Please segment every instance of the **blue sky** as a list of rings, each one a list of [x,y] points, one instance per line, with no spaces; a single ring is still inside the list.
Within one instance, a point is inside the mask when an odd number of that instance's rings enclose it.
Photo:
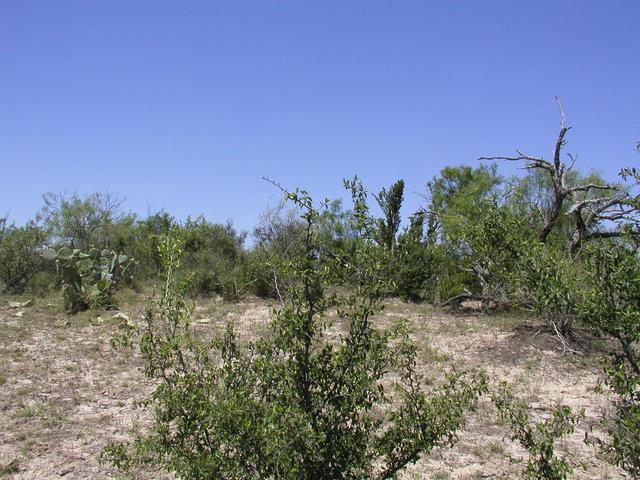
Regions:
[[[290,187],[307,187],[317,198],[343,196],[340,179],[358,174],[373,192],[401,177],[407,182],[405,214],[417,207],[426,182],[446,164],[476,164],[480,155],[512,153],[516,146],[532,154],[549,156],[560,123],[553,96],[560,94],[571,130],[566,152],[578,153],[582,170],[596,169],[613,179],[622,167],[640,162],[633,146],[640,136],[640,1],[623,1],[307,1],[55,1],[3,0],[0,4],[0,212],[20,224],[35,215],[45,191],[109,191],[126,197],[125,207],[139,214],[163,208],[181,218],[202,213],[215,222],[232,218],[241,229],[251,229],[265,205],[278,203],[279,193],[260,178],[267,175]],[[504,166],[502,172],[515,172],[513,166]]]

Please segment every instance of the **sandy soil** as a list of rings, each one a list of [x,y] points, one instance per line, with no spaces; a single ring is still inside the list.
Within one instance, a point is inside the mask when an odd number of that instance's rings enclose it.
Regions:
[[[126,439],[150,422],[149,414],[135,407],[134,402],[143,398],[152,388],[140,371],[140,358],[134,354],[114,351],[109,342],[118,321],[112,318],[114,312],[87,312],[71,317],[64,316],[56,300],[37,300],[32,306],[11,309],[5,300],[0,303],[0,472],[1,478],[22,479],[97,479],[126,478],[111,467],[100,463],[99,454],[109,441]],[[425,305],[413,305],[394,301],[389,304],[377,321],[388,325],[400,317],[408,318],[414,329],[413,337],[421,349],[421,367],[426,374],[437,375],[453,365],[484,368],[494,382],[505,379],[529,402],[535,418],[542,418],[558,402],[586,412],[575,433],[560,442],[559,451],[572,455],[576,468],[571,478],[584,479],[624,478],[621,472],[583,442],[585,432],[598,422],[609,402],[601,387],[598,362],[589,356],[563,353],[561,345],[535,321],[518,318],[446,314]],[[497,421],[496,411],[486,401],[472,417],[454,448],[433,452],[409,468],[401,478],[410,479],[428,478],[447,479],[520,478],[526,453],[510,439],[508,429]],[[245,336],[257,335],[267,327],[272,306],[255,300],[234,306],[208,299],[197,304],[194,327],[208,332],[220,330],[228,320],[233,320]],[[121,309],[134,320],[140,316],[136,299]],[[139,472],[135,478],[171,478],[156,472]]]

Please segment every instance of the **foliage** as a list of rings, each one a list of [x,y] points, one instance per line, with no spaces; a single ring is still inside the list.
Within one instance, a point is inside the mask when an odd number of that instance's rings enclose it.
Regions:
[[[482,165],[476,168],[464,165],[456,167],[446,167],[441,170],[439,176],[434,177],[427,185],[427,198],[429,202],[427,209],[429,213],[429,236],[435,236],[437,231],[438,236],[442,241],[456,246],[461,233],[461,229],[468,223],[474,223],[477,217],[481,214],[486,202],[492,198],[502,181],[501,177],[497,173],[496,165]]]
[[[490,302],[499,307],[506,307],[534,312],[546,320],[561,336],[572,336],[576,305],[580,300],[580,276],[582,269],[580,262],[569,258],[565,248],[556,248],[549,243],[544,244],[531,234],[535,220],[531,215],[524,215],[508,201],[501,205],[493,202],[486,202],[482,212],[475,222],[464,227],[461,236],[465,253],[461,269],[474,273],[477,282],[476,287],[471,282],[466,289],[486,302]]]
[[[522,294],[525,303],[530,302],[533,311],[548,322],[556,332],[563,336],[572,337],[575,317],[575,310],[581,299],[580,289],[581,285],[580,278],[583,269],[580,263],[567,257],[566,251],[558,250],[546,245],[539,244],[526,254],[526,261],[523,274],[525,281],[522,285]],[[529,287],[530,298],[526,298],[527,287]]]
[[[527,410],[527,406],[516,398],[506,383],[502,383],[498,391],[493,393],[492,399],[499,412],[501,419],[509,425],[512,433],[512,439],[518,441],[529,453],[529,459],[523,473],[524,478],[531,480],[565,480],[572,471],[570,461],[566,458],[558,458],[555,453],[554,444],[562,436],[573,433],[575,426],[583,414],[574,414],[568,406],[559,406],[553,410],[550,417],[543,421],[533,422]]]
[[[258,223],[254,229],[253,234],[256,243],[253,252],[250,268],[256,280],[255,291],[261,297],[282,299],[287,296],[288,292],[295,280],[279,267],[280,264],[289,262],[291,258],[301,254],[303,242],[303,226],[293,209],[285,209],[285,204],[281,203],[278,207],[266,209],[261,215]],[[325,237],[327,241],[326,235],[331,235],[331,232],[326,232]],[[325,216],[325,220],[331,220]]]
[[[3,239],[11,229],[12,225],[8,224],[8,218],[6,217],[0,217],[0,241],[4,240]]]
[[[578,316],[586,323],[594,327],[604,335],[612,337],[618,341],[621,351],[612,353],[605,369],[610,387],[616,395],[615,414],[605,423],[611,438],[611,443],[601,442],[602,446],[613,456],[614,460],[634,478],[640,478],[640,353],[637,346],[640,341],[640,260],[636,253],[621,246],[612,245],[608,247],[590,248],[587,258],[590,285],[585,294],[584,301],[578,306]]]
[[[105,250],[91,249],[88,253],[84,253],[77,249],[71,249],[67,247],[62,247],[57,250],[51,248],[41,253],[46,260],[55,262],[57,273],[61,284],[65,311],[75,313],[89,308],[114,307],[114,294],[117,283],[128,275],[133,263],[127,256]]]
[[[435,284],[440,260],[437,255],[439,248],[423,240],[423,233],[424,213],[418,213],[413,216],[409,227],[399,236],[394,262],[394,275],[395,293],[405,300],[417,301],[433,298],[434,292],[433,288]]]
[[[44,205],[36,217],[50,236],[52,243],[64,245],[87,252],[91,247],[102,248],[115,248],[111,241],[114,231],[114,227],[120,222],[127,221],[127,216],[120,209],[122,201],[118,196],[108,193],[96,193],[83,197],[76,193],[69,195],[65,193],[56,194],[49,192],[43,195]],[[134,221],[129,217],[130,222]]]
[[[11,226],[6,226],[3,222],[0,240],[0,281],[10,293],[22,293],[37,275],[46,269],[42,258],[39,253],[45,241],[45,233],[33,224],[18,228]]]
[[[536,242],[531,240],[529,219],[514,214],[508,207],[499,205],[494,201],[488,201],[483,204],[482,212],[474,222],[466,225],[462,230],[463,268],[474,273],[477,279],[479,287],[478,296],[506,305],[520,303],[520,288],[524,287],[528,292],[529,286],[523,286],[523,269],[527,253],[536,248]]]
[[[535,168],[530,170],[525,177],[513,177],[508,180],[507,190],[511,193],[512,207],[521,215],[531,218],[535,221],[532,226],[536,232],[543,230],[546,216],[553,209],[553,205],[556,200],[552,178],[547,171]],[[563,199],[560,208],[560,212],[554,223],[545,243],[558,250],[566,249],[574,233],[576,227],[569,212],[572,205],[587,199],[610,198],[614,194],[614,190],[596,190],[590,189],[586,191],[577,191]],[[569,170],[564,175],[565,186],[569,189],[591,184],[602,185],[608,184],[599,173],[593,171],[586,175],[577,170]],[[596,224],[601,225],[602,221],[597,219]]]
[[[396,241],[396,236],[400,226],[401,221],[400,212],[404,197],[404,181],[400,179],[391,186],[388,191],[384,187],[378,194],[374,196],[379,206],[383,213],[383,218],[377,220],[377,234],[376,239],[380,245],[392,251],[395,249]]]
[[[184,258],[182,263],[181,274],[185,277],[189,277],[191,294],[207,294],[216,293],[228,299],[234,299],[240,294],[239,289],[250,280],[245,280],[243,267],[244,257],[243,243],[246,235],[236,231],[231,222],[224,225],[211,223],[201,216],[195,219],[188,218],[180,229],[184,242]]]
[[[351,227],[354,221],[353,214],[350,210],[343,210],[342,201],[338,199],[326,202],[326,207],[321,211],[316,225],[318,242],[331,250],[342,249],[347,250],[351,244],[357,241],[357,234]]]
[[[387,330],[375,328],[371,317],[381,309],[381,297],[388,288],[380,274],[382,265],[375,242],[361,242],[349,251],[328,252],[320,246],[315,225],[321,215],[305,191],[285,194],[300,208],[303,225],[303,251],[279,265],[301,280],[293,285],[282,308],[277,310],[268,335],[256,341],[240,342],[230,324],[223,338],[207,341],[196,338],[188,327],[191,308],[185,297],[186,288],[175,279],[183,244],[171,235],[160,243],[167,278],[159,297],[147,307],[140,343],[147,376],[160,382],[148,403],[155,407],[155,428],[147,435],[141,436],[131,445],[111,444],[104,457],[125,470],[141,463],[158,464],[184,478],[278,478],[289,479],[392,478],[408,464],[437,446],[452,445],[469,409],[473,408],[479,395],[486,390],[484,377],[453,372],[436,391],[426,391],[423,379],[416,371],[416,346],[411,343],[403,324]],[[363,229],[368,222],[358,201],[365,191],[354,181],[356,224]],[[348,331],[339,338],[328,334],[333,322],[344,323]],[[334,285],[353,286],[345,295],[326,293]],[[397,379],[393,390],[386,386],[390,375]],[[336,311],[337,320],[326,316],[329,309]]]
[[[118,238],[123,240],[117,242],[122,251],[130,257],[136,259],[136,273],[142,278],[156,278],[161,271],[162,266],[158,251],[159,238],[163,235],[167,235],[171,229],[178,225],[177,220],[168,213],[162,210],[148,215],[145,219],[139,220],[133,224],[128,232],[122,231],[125,230],[124,225],[120,224],[121,228]]]

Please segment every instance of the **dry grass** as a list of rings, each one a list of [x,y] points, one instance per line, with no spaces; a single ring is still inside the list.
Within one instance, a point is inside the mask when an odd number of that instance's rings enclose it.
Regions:
[[[125,478],[108,466],[99,463],[99,453],[109,440],[123,440],[150,421],[149,414],[134,408],[134,402],[148,394],[152,387],[140,373],[140,359],[137,355],[113,351],[108,342],[118,322],[112,319],[113,312],[88,312],[72,317],[63,315],[57,297],[38,300],[31,306],[21,309],[9,308],[5,299],[0,302],[0,477],[16,479],[49,479]],[[573,478],[586,479],[622,478],[621,472],[601,458],[582,441],[586,430],[596,424],[607,401],[600,388],[599,366],[591,357],[563,354],[558,343],[534,321],[507,316],[488,317],[447,314],[428,306],[392,301],[375,321],[387,326],[401,317],[407,318],[414,331],[412,335],[421,348],[420,359],[424,374],[436,377],[451,366],[483,367],[494,381],[508,380],[516,391],[530,402],[536,415],[540,417],[557,402],[585,410],[585,417],[575,434],[562,441],[560,450],[572,454],[578,466]],[[509,439],[508,430],[497,422],[493,408],[487,402],[471,417],[455,448],[435,452],[409,468],[403,479],[431,478],[448,479],[519,478],[524,452]],[[204,336],[221,331],[228,321],[234,321],[242,337],[247,338],[262,334],[268,325],[272,304],[256,301],[233,305],[213,300],[197,301],[193,325]],[[133,318],[139,318],[142,296],[128,296],[122,310]],[[157,474],[139,473],[135,478],[159,478]]]

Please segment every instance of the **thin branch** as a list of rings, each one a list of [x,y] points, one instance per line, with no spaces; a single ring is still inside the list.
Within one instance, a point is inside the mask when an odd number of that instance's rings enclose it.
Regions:
[[[571,194],[577,192],[586,192],[592,189],[607,190],[618,190],[620,187],[613,185],[601,185],[593,183],[589,183],[591,184],[577,186],[569,188],[566,191],[567,194]]]
[[[565,115],[562,106],[561,101],[559,96],[555,96],[556,101],[559,112],[561,116],[561,129],[564,129],[565,127]]]
[[[290,192],[285,188],[278,182],[274,180],[267,176],[263,176],[262,179],[273,185],[280,190],[286,195],[290,195]]]
[[[273,274],[274,280],[274,285],[276,293],[278,297],[280,303],[283,308],[284,306],[284,301],[279,288],[277,277],[277,274],[274,270]]]
[[[541,168],[549,170],[552,169],[552,165],[547,161],[541,158],[534,157],[527,155],[523,154],[517,149],[518,156],[500,156],[484,157],[480,157],[479,160],[484,161],[493,161],[497,160],[510,161],[525,161],[530,162],[529,164],[523,167],[523,168],[527,169],[532,168]]]

